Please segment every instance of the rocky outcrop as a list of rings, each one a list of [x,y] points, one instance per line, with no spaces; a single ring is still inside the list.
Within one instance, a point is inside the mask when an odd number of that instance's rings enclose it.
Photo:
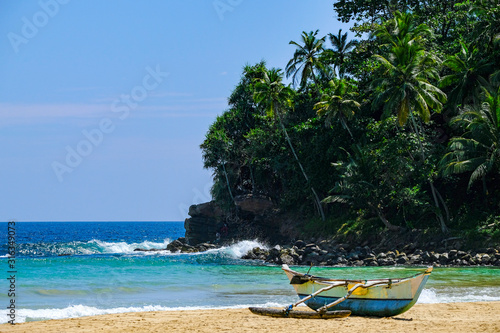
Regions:
[[[235,196],[235,206],[229,211],[223,211],[214,201],[190,206],[188,214],[192,217],[185,220],[184,226],[186,231],[185,236],[187,244],[193,245],[201,243],[228,243],[235,240],[252,239],[258,239],[277,243],[281,241],[279,229],[279,221],[273,218],[274,210],[274,206],[270,199],[262,196],[249,195]]]
[[[258,196],[250,194],[245,195],[241,195],[234,198],[235,204],[242,212],[250,213],[254,215],[261,216],[265,214],[274,208],[274,205],[270,199],[266,197],[262,196]]]
[[[217,234],[220,229],[219,225],[223,216],[222,210],[212,201],[211,202],[190,206],[188,214],[192,217],[186,219],[184,225],[185,231],[185,236],[187,244],[195,245],[196,244],[212,242],[217,239]]]
[[[246,254],[242,259],[262,260],[266,262],[275,264],[329,266],[392,266],[396,265],[457,266],[495,266],[500,267],[500,248],[492,248],[484,249],[480,252],[451,250],[442,253],[417,249],[407,253],[396,250],[376,253],[367,246],[363,247],[357,247],[350,249],[347,244],[337,244],[333,242],[325,241],[317,243],[309,243],[299,240],[289,247],[283,247],[277,246],[269,250],[255,248]]]

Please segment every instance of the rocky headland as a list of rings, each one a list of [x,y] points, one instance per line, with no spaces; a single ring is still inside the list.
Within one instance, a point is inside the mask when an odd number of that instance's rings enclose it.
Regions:
[[[467,241],[459,237],[453,237],[417,230],[384,231],[359,239],[352,237],[343,238],[335,237],[313,237],[296,240],[301,236],[294,227],[293,218],[277,212],[269,198],[247,195],[235,197],[235,207],[229,214],[217,206],[214,201],[190,206],[189,211],[190,218],[185,220],[185,236],[173,241],[164,249],[151,250],[137,249],[135,251],[149,251],[168,250],[172,252],[192,253],[205,251],[236,243],[241,240],[258,240],[268,246],[251,249],[242,259],[258,260],[273,264],[329,266],[391,266],[400,265],[467,266],[500,266],[500,246],[493,244],[484,244],[483,248],[468,248]]]

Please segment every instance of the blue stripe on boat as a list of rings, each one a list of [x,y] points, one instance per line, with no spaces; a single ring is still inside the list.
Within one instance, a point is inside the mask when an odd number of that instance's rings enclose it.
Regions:
[[[378,317],[394,316],[406,311],[411,307],[413,300],[411,299],[374,299],[350,298],[328,309],[329,311],[338,310],[352,310],[352,315],[369,316],[380,316]],[[305,302],[307,306],[315,310],[319,309],[321,307],[338,299],[334,297],[327,297],[317,296]],[[299,296],[301,299],[309,295],[300,294]]]

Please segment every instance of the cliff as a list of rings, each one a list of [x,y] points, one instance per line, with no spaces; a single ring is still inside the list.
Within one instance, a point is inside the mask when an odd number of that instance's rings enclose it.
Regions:
[[[277,212],[273,203],[266,197],[249,194],[235,197],[235,206],[228,211],[223,211],[214,201],[190,206],[188,214],[191,216],[185,220],[184,226],[186,231],[185,236],[187,243],[191,245],[208,242],[215,243],[226,243],[233,240],[250,239],[258,239],[274,243],[285,240],[280,229],[281,224],[277,217]]]

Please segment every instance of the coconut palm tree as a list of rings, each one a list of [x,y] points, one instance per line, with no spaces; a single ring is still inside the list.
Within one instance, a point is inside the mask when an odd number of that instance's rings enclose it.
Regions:
[[[476,181],[483,180],[483,189],[486,196],[488,192],[486,185],[486,176],[490,173],[500,171],[500,85],[483,86],[483,103],[479,106],[468,106],[464,108],[462,113],[456,117],[452,119],[451,124],[464,128],[464,134],[460,137],[451,138],[449,145],[449,151],[444,156],[441,162],[443,175],[447,175],[467,172],[471,173],[468,186],[469,189]]]
[[[451,109],[455,110],[461,105],[471,103],[478,104],[478,99],[476,98],[479,94],[481,83],[489,72],[490,74],[493,63],[485,58],[479,59],[479,51],[477,47],[468,47],[465,43],[461,42],[461,51],[445,60],[443,64],[454,72],[441,78],[440,87],[454,86],[448,95],[448,104]]]
[[[321,101],[315,104],[314,108],[317,112],[319,116],[326,116],[326,125],[331,125],[332,120],[339,120],[343,128],[347,130],[352,139],[355,140],[348,126],[347,122],[355,113],[360,107],[360,103],[353,98],[358,95],[354,91],[354,86],[344,79],[339,80],[330,80],[329,85],[331,90],[331,94],[324,94],[321,99]]]
[[[410,118],[411,125],[419,140],[419,144],[422,160],[426,159],[421,140],[419,128],[415,114],[426,123],[430,120],[430,110],[440,112],[446,99],[446,95],[438,88],[430,83],[428,79],[438,79],[437,67],[438,59],[427,51],[424,46],[427,37],[433,34],[425,24],[416,25],[412,14],[395,12],[394,18],[381,26],[375,31],[375,35],[379,38],[387,49],[387,56],[374,55],[374,59],[378,61],[383,69],[383,73],[381,77],[373,81],[372,86],[377,87],[375,91],[376,97],[374,105],[384,104],[384,111],[385,117],[396,112],[400,126],[404,126]],[[442,231],[447,233],[447,228],[439,207],[438,194],[431,179],[429,182],[437,210],[437,215]],[[445,208],[444,200],[440,200]]]
[[[297,46],[292,59],[288,63],[286,67],[286,74],[287,78],[291,76],[294,84],[295,85],[298,75],[300,75],[300,89],[305,88],[308,80],[311,79],[317,83],[317,74],[322,70],[323,66],[319,56],[323,50],[323,45],[325,41],[325,37],[317,39],[318,30],[307,33],[304,31],[301,36],[302,38],[302,45],[294,41],[290,41],[289,44]]]
[[[340,29],[337,35],[331,34],[328,35],[330,40],[333,47],[332,51],[332,55],[335,69],[337,69],[340,78],[344,77],[345,73],[345,62],[349,52],[358,44],[358,40],[351,40],[347,43],[347,32],[342,35],[342,29]]]
[[[281,114],[285,108],[291,106],[291,101],[290,97],[292,90],[289,88],[284,86],[282,82],[283,77],[280,69],[271,69],[269,70],[264,70],[262,78],[256,80],[254,96],[255,102],[264,106],[268,116],[273,117],[277,120],[285,136],[286,140],[299,167],[307,183],[310,183],[309,178],[304,169],[297,155],[287,131],[283,123]],[[313,194],[316,205],[321,216],[324,222],[325,217],[321,202],[313,186],[309,186]]]

